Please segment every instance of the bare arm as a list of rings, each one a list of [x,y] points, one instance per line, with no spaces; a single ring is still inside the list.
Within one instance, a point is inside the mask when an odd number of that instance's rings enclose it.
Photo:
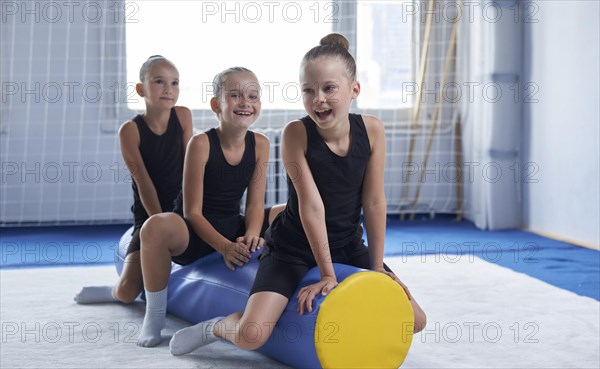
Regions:
[[[386,213],[387,209],[384,189],[385,145],[385,132],[383,124],[379,119],[371,116],[363,116],[367,130],[371,148],[371,155],[365,173],[362,197],[363,210],[368,241],[371,264],[371,269],[381,271],[383,270],[383,261],[386,219]]]
[[[177,116],[180,122],[183,132],[183,140],[182,138],[184,155],[188,144],[193,134],[193,129],[192,114],[190,110],[186,107],[180,106],[176,106],[175,108]]]
[[[203,205],[205,167],[209,156],[210,146],[208,138],[206,134],[202,133],[191,138],[187,148],[184,164],[183,182],[184,216],[191,224],[194,231],[201,239],[223,255],[226,264],[231,270],[235,269],[234,264],[241,266],[249,260],[249,253],[243,246],[230,241],[219,233],[204,216],[202,211]]]
[[[122,156],[137,186],[141,202],[144,208],[149,216],[162,212],[156,189],[149,175],[145,166],[139,149],[140,143],[139,131],[134,121],[127,121],[119,128],[119,138]]]
[[[338,283],[334,271],[330,253],[325,218],[325,211],[323,202],[305,157],[305,150],[307,143],[306,131],[301,121],[294,121],[286,126],[282,134],[282,156],[285,167],[292,181],[298,197],[299,211],[302,224],[321,275],[321,281],[301,289],[298,295],[299,301],[299,312],[303,314],[305,306],[308,311],[312,311],[312,300],[317,293],[327,294]]]
[[[266,172],[269,155],[269,141],[267,137],[258,133],[254,133],[256,141],[256,164],[252,178],[248,187],[245,216],[246,232],[243,238],[243,242],[254,252],[258,246],[259,248],[265,242],[260,237],[260,233],[264,219],[264,199],[266,184]]]
[[[384,189],[384,179],[385,157],[386,153],[385,144],[385,132],[383,123],[377,118],[370,116],[363,116],[369,139],[371,148],[371,156],[367,165],[363,187],[362,199],[364,216],[368,242],[371,265],[371,269],[386,274],[399,283],[405,290],[409,299],[412,299],[410,292],[405,284],[393,273],[385,271],[383,263],[386,221],[387,208]]]

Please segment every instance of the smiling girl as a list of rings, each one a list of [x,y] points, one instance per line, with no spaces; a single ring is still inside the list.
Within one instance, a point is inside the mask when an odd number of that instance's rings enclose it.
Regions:
[[[222,254],[226,266],[233,270],[249,261],[250,253],[263,245],[263,235],[268,223],[282,207],[264,210],[264,199],[266,180],[265,170],[269,156],[269,141],[265,135],[248,130],[261,114],[260,88],[255,74],[244,67],[234,67],[219,73],[213,81],[214,96],[209,103],[219,122],[219,126],[194,136],[188,146],[184,164],[182,194],[177,200],[174,213],[156,214],[146,221],[141,232],[142,245],[141,254],[142,270],[147,301],[145,318],[137,344],[146,347],[154,346],[162,341],[160,333],[164,326],[167,300],[167,285],[171,269],[171,261],[185,266],[216,251]],[[240,201],[247,188],[246,214],[240,215]]]
[[[306,53],[300,67],[300,80],[304,107],[308,116],[287,124],[282,133],[282,157],[288,173],[289,195],[286,208],[275,219],[265,236],[266,244],[245,311],[213,319],[178,331],[171,340],[170,347],[172,355],[183,355],[223,337],[240,348],[252,350],[260,348],[267,340],[302,278],[311,267],[318,266],[322,280],[301,289],[297,295],[299,313],[311,312],[313,299],[318,294],[326,295],[338,284],[332,263],[342,263],[386,274],[404,288],[408,295],[415,314],[415,332],[423,330],[426,320],[425,314],[402,282],[383,262],[383,254],[386,220],[386,203],[384,191],[385,136],[384,124],[376,117],[348,113],[352,100],[358,97],[361,87],[356,78],[356,67],[354,59],[348,51],[348,41],[341,34],[330,34],[321,40],[321,44]],[[362,241],[361,209],[364,215],[368,239],[368,248]]]
[[[175,105],[179,96],[179,73],[174,64],[163,56],[155,55],[147,59],[142,66],[139,73],[140,82],[136,84],[136,91],[144,100],[146,108],[145,112],[122,124],[119,131],[119,138],[122,155],[133,179],[132,185],[134,202],[131,209],[134,217],[134,227],[120,278],[115,286],[86,286],[73,298],[77,303],[84,304],[120,301],[126,303],[132,302],[143,290],[142,272],[140,261],[140,231],[145,221],[152,215],[173,210],[174,202],[181,190],[184,158],[186,147],[192,135],[192,115],[188,108]]]

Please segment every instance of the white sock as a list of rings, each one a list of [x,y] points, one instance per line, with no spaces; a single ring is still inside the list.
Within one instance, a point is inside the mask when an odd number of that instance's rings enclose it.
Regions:
[[[146,300],[146,311],[141,330],[137,343],[138,346],[147,347],[152,347],[157,345],[162,341],[161,332],[165,325],[165,321],[167,301],[167,288],[156,292],[145,292]]]
[[[118,301],[113,294],[113,286],[86,286],[88,287],[83,287],[81,291],[74,296],[74,301],[79,304],[92,304],[97,303],[116,302]]]
[[[171,354],[177,356],[189,353],[201,347],[217,341],[219,338],[214,335],[214,325],[225,317],[218,317],[207,321],[202,322],[192,326],[184,328],[176,332],[171,339],[170,344],[170,350]]]

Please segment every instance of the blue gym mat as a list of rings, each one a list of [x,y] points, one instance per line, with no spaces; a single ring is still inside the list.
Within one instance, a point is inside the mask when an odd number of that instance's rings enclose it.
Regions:
[[[483,231],[476,228],[471,221],[456,222],[448,219],[406,222],[389,220],[386,235],[386,256],[407,256],[419,257],[425,262],[435,262],[441,260],[454,263],[460,258],[469,258],[476,256],[487,261],[528,275],[560,288],[568,290],[580,295],[591,297],[600,301],[600,252],[598,251],[543,237],[532,233],[519,230],[499,231]]]
[[[1,252],[0,268],[40,267],[51,266],[71,266],[109,264],[115,264],[115,251],[118,247],[118,243],[120,238],[131,225],[109,225],[107,226],[63,226],[41,227],[22,227],[0,228]]]
[[[518,230],[502,231],[481,231],[468,221],[457,222],[450,219],[403,221],[388,219],[385,256],[419,257],[424,262],[456,262],[461,258],[478,257],[489,262],[532,276],[553,285],[600,301],[600,252]],[[108,226],[28,227],[0,228],[1,252],[0,268],[97,265],[114,264],[114,253],[120,237],[130,225],[112,225]]]

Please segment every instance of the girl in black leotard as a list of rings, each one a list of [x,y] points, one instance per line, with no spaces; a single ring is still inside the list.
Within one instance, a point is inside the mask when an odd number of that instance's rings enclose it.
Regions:
[[[282,157],[287,170],[290,192],[286,209],[275,219],[265,236],[266,245],[245,311],[210,320],[177,332],[169,343],[173,355],[180,355],[221,338],[226,339],[242,349],[258,349],[268,340],[275,325],[304,274],[313,266],[319,266],[321,281],[302,288],[297,295],[299,312],[312,311],[312,302],[316,294],[328,294],[337,284],[332,262],[344,263],[384,273],[394,279],[406,290],[415,313],[415,331],[422,330],[425,324],[425,315],[404,284],[383,264],[383,252],[386,218],[386,204],[384,190],[385,135],[383,123],[375,117],[349,114],[350,103],[360,94],[360,85],[356,80],[356,68],[354,59],[348,52],[348,42],[342,35],[332,34],[321,40],[321,45],[310,50],[303,59],[300,70],[300,79],[304,106],[308,116],[290,123],[284,129],[282,135]],[[368,238],[368,247],[362,243],[361,208],[363,212]]]
[[[74,297],[77,303],[94,303],[118,301],[130,303],[142,292],[143,287],[140,260],[140,231],[145,221],[152,215],[173,210],[174,202],[181,190],[184,156],[187,144],[192,135],[192,115],[188,108],[175,105],[179,95],[179,74],[173,63],[162,56],[156,55],[147,59],[140,69],[140,81],[136,86],[136,90],[140,97],[144,98],[146,108],[145,112],[122,124],[119,131],[119,137],[122,155],[132,177],[134,228],[119,281],[115,286],[95,286],[85,287]]]
[[[282,207],[264,210],[264,199],[266,180],[265,170],[269,156],[269,141],[265,135],[248,130],[258,118],[261,111],[260,90],[256,76],[247,68],[235,67],[218,74],[213,82],[214,96],[211,100],[211,107],[221,124],[217,127],[192,137],[188,146],[184,164],[182,194],[178,199],[174,213],[165,213],[154,215],[147,220],[141,230],[141,259],[145,292],[147,300],[145,317],[137,344],[148,348],[161,342],[161,331],[164,326],[167,300],[167,286],[171,269],[171,261],[184,265],[216,251],[223,255],[225,264],[232,270],[246,263],[250,257],[250,253],[263,245],[263,234],[269,221]],[[247,198],[245,214],[240,216],[240,201],[247,188]]]

